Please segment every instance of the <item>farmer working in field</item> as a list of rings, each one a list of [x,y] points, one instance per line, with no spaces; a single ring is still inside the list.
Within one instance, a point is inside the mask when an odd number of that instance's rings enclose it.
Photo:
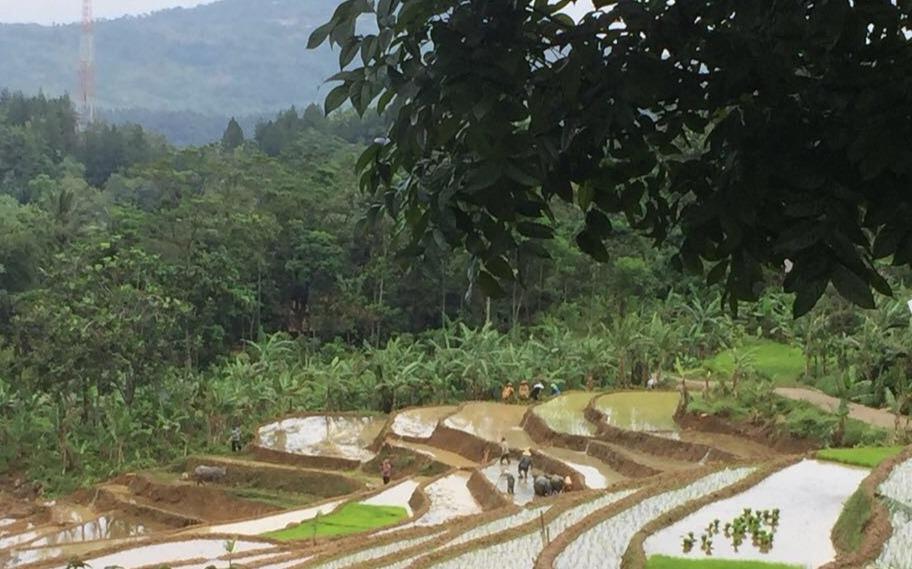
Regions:
[[[519,461],[518,468],[518,474],[521,480],[528,480],[528,475],[531,467],[532,461],[532,457],[530,449],[526,449],[523,453]]]
[[[531,396],[533,400],[538,401],[541,395],[545,388],[544,384],[538,380],[532,388],[531,392]]]
[[[389,459],[384,459],[381,466],[381,474],[383,481],[383,485],[388,485],[390,481],[392,473],[393,468],[391,463]]]
[[[505,471],[501,475],[501,477],[506,479],[507,492],[510,496],[514,495],[515,483],[515,479],[513,475]]]
[[[236,453],[241,451],[243,447],[242,440],[242,435],[240,427],[236,426],[231,430],[230,443],[232,452]]]
[[[500,464],[503,465],[503,464],[510,465],[510,451],[509,446],[505,437],[502,437],[500,444],[501,455],[500,458]]]

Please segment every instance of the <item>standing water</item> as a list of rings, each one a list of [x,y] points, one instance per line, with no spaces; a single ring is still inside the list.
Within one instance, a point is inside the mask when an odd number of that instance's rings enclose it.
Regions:
[[[589,403],[597,394],[589,392],[569,392],[534,408],[534,413],[542,419],[554,431],[570,435],[591,436],[595,435],[595,426],[585,418],[584,412]]]
[[[595,402],[595,408],[605,415],[605,419],[608,424],[626,430],[648,432],[673,432],[679,430],[673,418],[680,402],[680,394],[676,392],[620,392],[601,396]]]
[[[403,411],[396,415],[391,428],[394,435],[419,439],[427,439],[431,437],[439,422],[454,412],[457,408],[450,406],[442,407],[420,408]]]
[[[692,531],[699,541],[701,534],[709,524],[718,519],[723,526],[740,516],[747,507],[754,511],[780,509],[780,519],[772,548],[765,554],[753,546],[749,536],[736,553],[730,540],[719,534],[713,540],[712,558],[721,559],[770,561],[796,565],[809,568],[819,567],[835,558],[835,551],[830,538],[830,532],[842,510],[844,503],[868,474],[869,470],[811,460],[806,460],[772,475],[750,489],[731,498],[711,504],[652,536],[645,543],[646,556],[661,555],[699,559],[707,557],[697,546],[687,554],[682,551],[682,537]]]
[[[377,417],[312,416],[308,417],[287,419],[261,427],[258,432],[258,442],[262,447],[287,453],[311,456],[325,456],[364,461],[370,460],[375,455],[367,449],[374,441],[382,429],[385,420]]]

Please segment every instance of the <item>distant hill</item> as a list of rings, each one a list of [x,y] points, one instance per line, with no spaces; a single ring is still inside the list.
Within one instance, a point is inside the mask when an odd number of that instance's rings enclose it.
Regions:
[[[117,120],[133,120],[169,136],[176,143],[200,143],[220,136],[229,116],[256,117],[272,114],[277,110],[320,100],[326,91],[323,81],[336,70],[337,58],[326,48],[314,51],[306,50],[306,40],[312,30],[329,19],[339,0],[226,0],[190,9],[170,9],[142,17],[129,17],[96,23],[97,100],[102,115]],[[0,87],[36,94],[40,89],[49,94],[75,93],[77,85],[76,74],[81,29],[79,25],[53,26],[0,24]]]

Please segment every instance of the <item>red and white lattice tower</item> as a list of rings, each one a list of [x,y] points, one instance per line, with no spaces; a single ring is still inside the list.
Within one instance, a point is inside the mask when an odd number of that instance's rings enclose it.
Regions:
[[[81,125],[86,126],[94,122],[95,118],[95,56],[94,33],[94,21],[92,5],[92,0],[82,0],[82,33],[79,70],[80,93],[79,95]]]

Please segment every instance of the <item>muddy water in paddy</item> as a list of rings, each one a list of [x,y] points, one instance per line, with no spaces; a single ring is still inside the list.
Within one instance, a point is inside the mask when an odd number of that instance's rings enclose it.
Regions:
[[[430,457],[443,464],[457,468],[476,467],[476,463],[458,454],[435,447],[421,444],[402,441],[395,441],[391,443],[394,447],[404,448],[423,455]]]
[[[262,447],[294,454],[313,456],[326,456],[365,461],[373,458],[374,454],[367,450],[379,434],[385,421],[380,417],[355,417],[315,416],[302,418],[291,418],[264,426],[258,432],[258,442]]]
[[[657,432],[673,432],[678,430],[674,418],[680,399],[680,394],[676,392],[654,392],[626,392],[606,394],[598,398],[595,402],[595,407],[605,415],[606,420],[609,424],[622,429],[634,431]]]
[[[568,392],[534,408],[534,413],[545,421],[548,426],[555,431],[571,435],[590,436],[595,435],[595,426],[584,417],[584,411],[588,404],[597,394],[589,392]]]
[[[416,522],[416,526],[430,526],[442,524],[457,518],[480,513],[482,509],[472,495],[467,486],[471,473],[460,471],[440,479],[429,485],[425,488],[425,492],[430,500],[431,504],[428,512]]]
[[[457,409],[453,406],[444,406],[442,407],[435,407],[414,409],[403,411],[396,415],[391,428],[396,435],[421,439],[426,439],[430,438],[438,423]]]
[[[524,505],[530,503],[534,498],[534,492],[531,475],[528,480],[521,480],[518,475],[516,461],[513,461],[509,466],[496,463],[485,468],[481,471],[485,476],[498,490],[506,495],[507,491],[507,481],[504,474],[508,473],[514,475],[514,493],[513,500],[516,505]]]
[[[603,489],[626,478],[602,462],[584,453],[558,447],[543,448],[542,452],[563,462],[581,474],[585,480],[586,486],[592,489]]]
[[[486,402],[473,402],[465,405],[458,413],[447,418],[444,422],[446,426],[475,435],[486,440],[499,443],[502,437],[506,437],[510,447],[516,449],[530,448],[535,446],[529,437],[521,427],[522,420],[527,408],[523,406]]]
[[[359,503],[375,506],[393,506],[402,508],[407,511],[408,516],[412,516],[413,512],[409,503],[412,496],[420,484],[413,480],[408,480],[390,487],[378,494]]]
[[[704,529],[716,518],[724,525],[740,515],[744,508],[764,510],[781,509],[780,524],[774,538],[774,545],[769,553],[761,553],[751,545],[749,535],[737,553],[733,549],[731,543],[721,534],[713,539],[713,558],[740,560],[758,560],[791,564],[809,568],[818,567],[832,560],[835,553],[830,537],[831,530],[841,512],[844,503],[868,474],[868,470],[810,460],[806,460],[774,474],[746,492],[708,506],[650,537],[645,544],[647,556],[660,554],[697,559],[706,557],[696,546],[690,554],[682,553],[681,536],[693,531],[698,539]]]

